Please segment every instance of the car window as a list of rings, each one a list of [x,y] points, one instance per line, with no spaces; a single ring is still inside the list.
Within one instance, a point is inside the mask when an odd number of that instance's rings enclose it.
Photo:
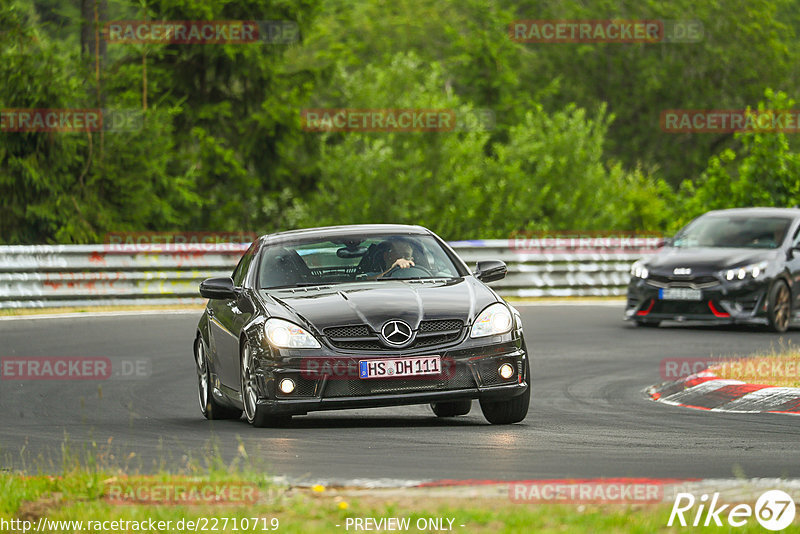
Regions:
[[[745,216],[741,215],[721,216],[710,216],[700,217],[689,224],[676,235],[673,246],[681,248],[698,247],[764,248],[778,248],[785,238],[792,221],[792,218],[769,216]]]
[[[792,247],[796,247],[796,246],[800,245],[800,227],[798,227],[798,228],[795,232],[792,239]]]
[[[245,277],[255,255],[256,243],[254,242],[248,249],[242,257],[234,270],[232,277],[235,287],[240,287],[244,284]]]
[[[392,276],[397,279],[422,279],[451,278],[460,276],[457,267],[435,239],[424,235],[380,235],[365,237],[338,237],[334,239],[319,238],[271,246],[264,251],[259,272],[259,288],[284,287],[288,286],[355,282],[374,279],[393,266],[389,263],[400,256],[414,263],[413,268],[401,269]]]

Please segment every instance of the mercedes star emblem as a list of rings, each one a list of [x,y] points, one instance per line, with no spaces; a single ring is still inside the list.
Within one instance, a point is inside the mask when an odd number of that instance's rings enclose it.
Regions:
[[[391,320],[384,324],[381,330],[382,336],[387,343],[398,346],[406,344],[411,338],[413,333],[411,327],[403,321],[397,320]]]

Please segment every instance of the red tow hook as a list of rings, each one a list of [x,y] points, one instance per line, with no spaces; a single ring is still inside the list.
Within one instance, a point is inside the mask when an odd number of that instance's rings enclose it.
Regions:
[[[655,299],[651,299],[648,308],[645,310],[640,310],[635,314],[638,316],[645,316],[649,314],[653,308],[654,307]]]
[[[712,313],[715,317],[722,318],[727,318],[731,316],[729,313],[723,311],[719,311],[714,305],[712,301],[709,300],[708,305]]]

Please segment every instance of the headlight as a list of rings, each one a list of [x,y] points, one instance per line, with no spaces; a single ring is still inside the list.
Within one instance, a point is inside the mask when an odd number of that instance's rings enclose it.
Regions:
[[[487,307],[479,314],[472,327],[470,337],[475,338],[506,333],[511,330],[513,320],[510,312],[506,306],[500,303],[496,303]]]
[[[319,342],[310,334],[302,328],[290,322],[281,319],[271,318],[265,322],[265,330],[267,338],[272,345],[279,348],[320,348]]]
[[[753,279],[757,279],[764,274],[768,266],[768,261],[763,261],[758,263],[752,264],[737,268],[727,270],[720,273],[727,281],[739,280],[743,280],[749,276]]]
[[[649,273],[642,260],[638,260],[632,265],[631,270],[631,275],[635,277],[644,279],[648,278]]]

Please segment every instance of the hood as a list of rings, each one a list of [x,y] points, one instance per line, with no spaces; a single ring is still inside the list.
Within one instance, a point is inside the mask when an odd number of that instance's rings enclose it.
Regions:
[[[671,275],[674,268],[692,268],[692,274],[712,274],[721,270],[742,266],[766,260],[774,260],[780,252],[780,249],[763,249],[719,248],[712,247],[704,248],[679,248],[669,247],[651,257],[644,260],[644,264],[654,273]]]
[[[471,277],[459,279],[436,281],[375,281],[305,288],[260,291],[268,305],[270,314],[294,320],[298,317],[320,331],[328,327],[367,324],[375,331],[379,331],[385,322],[392,319],[403,320],[416,330],[421,321],[436,319],[460,319],[467,325],[486,306],[498,300],[494,293],[481,283]]]

